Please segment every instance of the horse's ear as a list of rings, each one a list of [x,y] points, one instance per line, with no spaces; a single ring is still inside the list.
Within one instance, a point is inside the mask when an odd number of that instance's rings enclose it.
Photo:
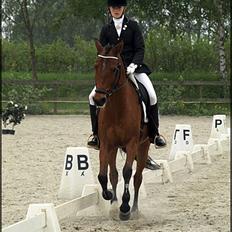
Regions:
[[[122,40],[113,48],[113,52],[117,55],[118,55],[122,52],[124,44],[123,40]]]
[[[103,49],[103,47],[100,42],[99,40],[95,39],[95,45],[97,49],[98,53],[101,53]]]

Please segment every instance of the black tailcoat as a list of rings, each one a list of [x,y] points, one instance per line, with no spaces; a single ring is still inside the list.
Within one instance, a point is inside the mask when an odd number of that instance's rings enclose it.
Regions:
[[[144,41],[141,31],[136,21],[130,20],[126,17],[124,17],[120,37],[118,36],[113,20],[108,24],[104,26],[103,27],[100,34],[100,41],[102,45],[102,46],[106,46],[108,44],[112,45],[116,45],[120,40],[123,40],[124,44],[123,50],[121,54],[124,64],[126,67],[133,63],[138,65],[137,69],[134,71],[137,73],[146,73],[148,76],[151,72],[147,65],[146,66],[143,62],[144,58],[144,52],[145,48]]]

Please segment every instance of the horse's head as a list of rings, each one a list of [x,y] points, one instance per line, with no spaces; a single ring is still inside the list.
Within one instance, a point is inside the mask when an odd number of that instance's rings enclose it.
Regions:
[[[93,99],[97,107],[104,107],[107,101],[107,98],[115,92],[120,89],[124,82],[126,77],[125,70],[120,54],[123,48],[123,40],[114,47],[110,46],[103,47],[97,39],[95,43],[98,53],[97,60],[95,66],[95,73],[96,93]]]

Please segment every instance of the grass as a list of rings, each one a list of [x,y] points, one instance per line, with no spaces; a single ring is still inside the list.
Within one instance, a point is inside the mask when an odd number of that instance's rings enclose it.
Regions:
[[[183,107],[185,108],[180,108],[176,107],[174,111],[172,110],[168,110],[162,102],[161,102],[159,106],[161,116],[162,115],[179,115],[202,116],[209,116],[217,114],[223,114],[230,115],[230,105],[228,104],[203,104],[205,103],[199,104],[187,104]],[[54,111],[55,105],[54,107],[54,103],[47,103],[43,102],[38,105],[37,104],[35,109],[35,105],[29,105],[28,108],[27,114],[56,114],[60,115],[79,114],[83,114],[88,115],[89,113],[89,107],[88,103],[57,103],[56,106],[56,112]],[[3,102],[2,106],[3,110],[7,104]]]
[[[178,73],[156,72],[152,73],[149,77],[153,80],[179,80],[180,78],[184,80],[203,80],[207,81],[220,80],[219,76],[217,73],[200,71],[191,71],[193,72],[185,71],[187,72]],[[66,72],[62,73],[38,73],[38,79],[41,80],[93,80],[94,78],[94,73],[91,72],[87,73],[77,73]],[[31,78],[31,73],[29,72],[15,72],[9,71],[7,72],[2,72],[2,79],[13,79],[30,80]]]
[[[220,79],[217,73],[200,71],[184,71],[186,72],[176,73],[157,72],[152,73],[151,75],[151,79],[154,80],[186,80],[197,81],[195,80],[213,81],[220,80]]]
[[[54,103],[43,103],[42,105],[43,113],[50,114],[55,114],[53,113],[60,114],[89,114],[89,105],[85,103],[57,103],[56,106],[56,112],[54,112],[54,107],[55,109]]]
[[[67,72],[65,73],[38,73],[38,80],[87,80],[93,80],[94,76],[94,74],[92,73],[73,73]],[[26,72],[2,72],[2,79],[11,79],[30,80],[32,79],[31,74],[32,73]]]

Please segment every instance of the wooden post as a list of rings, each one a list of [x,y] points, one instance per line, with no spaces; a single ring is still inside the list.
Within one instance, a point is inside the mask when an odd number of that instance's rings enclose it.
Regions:
[[[54,86],[55,86],[55,97],[54,101],[55,99],[54,104],[54,108],[53,113],[56,114],[57,114],[57,107],[58,93],[58,83],[56,82]]]
[[[203,86],[201,85],[200,84],[199,88],[200,102],[202,102],[202,91],[203,93],[202,89],[203,91]]]
[[[202,97],[203,87],[201,84],[199,87],[199,96],[200,96],[198,109],[200,112],[201,108],[201,105],[203,101],[202,102],[203,95]]]

